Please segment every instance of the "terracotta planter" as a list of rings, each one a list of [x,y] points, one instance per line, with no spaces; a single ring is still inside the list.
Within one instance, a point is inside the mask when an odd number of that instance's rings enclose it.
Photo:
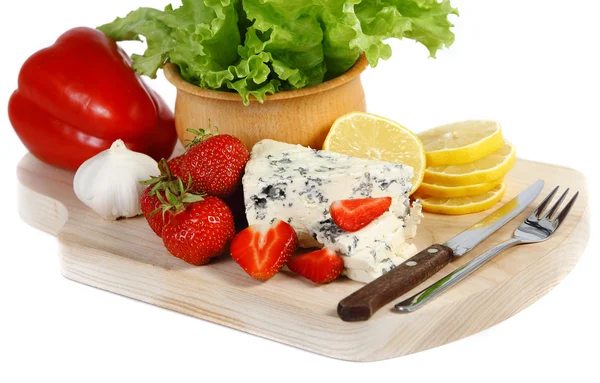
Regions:
[[[197,129],[207,127],[210,119],[211,125],[218,127],[220,132],[237,136],[250,149],[254,144],[262,139],[269,138],[284,142],[300,144],[316,148],[320,148],[333,122],[341,115],[354,111],[366,111],[365,95],[359,75],[366,69],[368,62],[362,55],[353,68],[341,76],[321,84],[298,90],[281,92],[267,97],[263,105],[252,98],[249,106],[244,106],[238,94],[204,89],[185,82],[181,77],[177,66],[168,63],[164,68],[165,77],[178,88],[175,112],[175,121],[178,134],[181,141],[192,138],[187,129],[192,128]]]

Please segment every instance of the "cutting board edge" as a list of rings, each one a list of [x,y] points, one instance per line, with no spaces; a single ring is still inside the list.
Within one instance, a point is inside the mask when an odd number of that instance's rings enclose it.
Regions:
[[[471,322],[455,320],[451,322],[446,318],[437,321],[426,333],[436,335],[414,347],[405,347],[401,349],[394,349],[393,345],[402,344],[402,336],[420,329],[421,324],[428,319],[428,307],[409,314],[394,314],[398,315],[411,315],[415,316],[411,323],[414,327],[390,336],[386,351],[377,350],[373,353],[352,361],[359,362],[373,362],[391,359],[421,352],[446,345],[486,330],[518,314],[538,301],[551,291],[567,277],[581,259],[589,241],[590,231],[590,217],[588,204],[574,231],[578,234],[569,236],[541,259],[502,283],[465,296],[451,304],[445,304],[442,309],[435,309],[436,313],[441,312],[447,317],[460,318],[464,312],[470,310],[472,315],[478,314],[480,302],[488,299],[498,303],[511,303],[505,305],[506,310],[499,311],[485,322],[477,322],[477,327]],[[548,268],[553,272],[544,274],[546,277],[553,276],[542,283],[533,284],[525,282],[538,275],[541,268]],[[452,336],[446,337],[438,337],[436,329],[442,329]],[[521,281],[525,289],[513,291],[517,281]],[[423,314],[419,318],[414,314]],[[562,263],[564,267],[556,267]]]
[[[173,302],[173,297],[168,295],[152,296],[145,292],[125,293],[121,285],[114,287],[110,283],[102,284],[92,278],[80,276],[70,264],[82,266],[82,262],[72,253],[77,251],[77,247],[85,247],[83,243],[74,242],[59,236],[61,273],[67,279],[106,291],[210,322],[294,347],[336,359],[355,362],[373,362],[390,359],[424,351],[451,343],[486,330],[514,316],[529,307],[548,293],[564,279],[578,262],[582,255],[589,238],[589,209],[586,209],[581,221],[576,228],[578,235],[569,237],[542,259],[504,283],[466,296],[441,310],[449,317],[455,317],[463,311],[471,311],[473,316],[477,314],[477,302],[488,299],[501,302],[505,300],[505,309],[485,322],[480,322],[475,326],[471,323],[456,321],[450,338],[430,338],[426,346],[422,343],[415,347],[404,347],[402,340],[403,333],[415,331],[428,315],[425,311],[418,312],[420,318],[413,318],[403,332],[397,332],[391,327],[381,333],[389,333],[389,341],[386,347],[364,348],[360,355],[353,352],[346,354],[340,350],[331,350],[313,345],[294,342],[284,337],[279,337],[265,329],[258,331],[240,324],[236,321],[218,314],[212,315],[185,308]],[[551,280],[547,279],[544,283],[524,284],[529,290],[521,290],[517,293],[512,292],[509,285],[517,280],[531,280],[531,275],[540,275],[535,269],[549,266],[554,274]],[[106,257],[124,258],[97,248],[88,248]],[[563,269],[556,267],[556,259],[569,260],[568,265]],[[142,262],[126,259],[141,268],[146,267]],[[573,243],[579,243],[580,251],[573,251]],[[440,320],[437,325],[445,327],[445,321]],[[87,268],[95,266],[88,262]],[[387,322],[386,327],[395,325]],[[502,297],[510,296],[510,301]],[[550,276],[546,271],[545,276]]]
[[[193,312],[186,312],[179,307],[158,302],[147,295],[133,296],[106,285],[102,285],[74,275],[68,265],[69,255],[62,247],[74,243],[67,238],[61,238],[60,231],[68,219],[68,210],[62,203],[53,198],[37,192],[20,181],[18,191],[19,195],[18,204],[20,217],[28,224],[58,237],[60,243],[61,273],[68,279],[178,312],[232,328],[241,331],[337,359],[360,362],[368,362],[389,359],[422,351],[455,341],[487,329],[515,315],[537,301],[565,278],[581,258],[589,237],[589,205],[587,199],[584,213],[572,233],[552,251],[543,258],[564,258],[565,247],[569,246],[574,242],[581,243],[580,252],[569,251],[571,261],[563,273],[558,273],[552,282],[548,281],[532,298],[524,301],[518,308],[480,325],[454,329],[451,337],[442,339],[431,339],[427,342],[414,347],[402,346],[401,335],[407,331],[398,331],[392,328],[386,330],[390,335],[386,346],[369,349],[364,349],[359,353],[352,352],[345,354],[339,350],[329,350],[304,344],[298,344],[287,339],[273,336],[264,331],[248,329],[225,321],[198,315]],[[503,292],[503,285],[496,285],[488,289],[477,292],[476,295],[486,295],[490,298]],[[456,304],[462,307],[470,301],[478,301],[472,293]],[[511,280],[532,271],[530,267],[513,276]],[[93,249],[103,252],[112,257],[125,258],[115,254],[110,254],[101,249]],[[144,263],[127,258],[127,262]],[[386,324],[390,326],[395,325],[388,320]],[[416,315],[412,323],[418,322]],[[427,314],[425,310],[416,312]],[[79,243],[80,247],[86,245]]]

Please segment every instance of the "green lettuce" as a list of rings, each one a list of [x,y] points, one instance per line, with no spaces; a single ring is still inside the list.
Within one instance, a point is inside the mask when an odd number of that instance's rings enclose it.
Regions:
[[[448,16],[459,12],[446,0],[332,0],[183,0],[181,7],[175,9],[169,5],[162,11],[150,8],[141,8],[98,28],[115,41],[146,39],[147,48],[144,54],[132,56],[134,70],[155,79],[158,69],[167,62],[177,64],[184,80],[204,88],[238,92],[246,105],[252,96],[262,103],[268,94],[315,85],[344,73],[353,66],[361,54],[365,54],[371,66],[376,66],[379,60],[391,57],[391,48],[384,40],[408,38],[423,44],[434,58],[439,49],[450,46],[455,41]]]

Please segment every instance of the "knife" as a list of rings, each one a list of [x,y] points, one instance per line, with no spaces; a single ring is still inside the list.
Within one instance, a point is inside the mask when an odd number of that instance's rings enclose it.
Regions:
[[[534,201],[543,189],[544,181],[538,180],[516,197],[488,216],[448,241],[444,244],[435,244],[430,246],[392,270],[373,281],[339,302],[337,310],[339,316],[342,320],[351,322],[368,320],[376,311],[393,300],[406,293],[432,276],[450,263],[453,259],[464,255],[518,215]]]

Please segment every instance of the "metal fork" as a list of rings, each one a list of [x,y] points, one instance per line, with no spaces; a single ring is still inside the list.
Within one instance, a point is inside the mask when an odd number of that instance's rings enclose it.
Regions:
[[[579,192],[575,194],[564,208],[558,214],[557,212],[569,192],[568,188],[553,206],[545,213],[546,208],[550,203],[558,190],[558,185],[541,203],[535,210],[515,231],[512,238],[492,248],[419,293],[395,305],[395,309],[405,313],[412,312],[424,305],[465,278],[501,252],[516,245],[529,244],[542,242],[550,238],[563,223],[577,199]]]

